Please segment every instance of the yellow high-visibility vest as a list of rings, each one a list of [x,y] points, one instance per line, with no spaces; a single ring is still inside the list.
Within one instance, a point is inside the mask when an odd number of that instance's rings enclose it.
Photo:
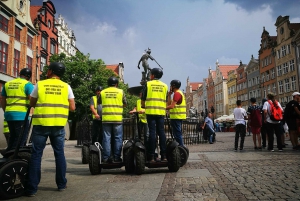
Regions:
[[[142,123],[147,123],[146,113],[145,115],[145,113],[139,114],[141,113],[138,113],[139,119]],[[141,99],[140,99],[138,100],[137,101],[137,112],[145,110],[141,107]]]
[[[122,123],[123,105],[123,90],[115,87],[110,87],[101,91],[102,109],[102,122],[105,123]]]
[[[163,117],[166,113],[166,100],[167,92],[168,88],[167,85],[159,80],[153,80],[147,82],[147,95],[145,103],[145,107],[146,115],[163,115]]]
[[[3,134],[9,133],[10,132],[9,129],[8,124],[6,120],[4,120],[3,125]]]
[[[97,112],[97,96],[93,96],[93,98],[92,96],[94,104],[94,108]],[[96,119],[95,115],[93,113],[92,115],[93,119]]]
[[[29,104],[29,100],[25,92],[25,85],[29,82],[26,80],[21,78],[17,78],[8,82],[5,84],[6,98],[6,106],[5,111],[8,112],[13,111],[22,112],[26,112]]]
[[[69,110],[68,91],[68,84],[58,79],[53,78],[45,80],[38,82],[38,98],[37,103],[35,107],[32,121],[32,125],[53,126],[65,126],[68,119]]]
[[[186,102],[185,97],[181,90],[176,91],[180,93],[182,97],[182,101],[180,105],[175,104],[175,107],[172,109],[170,109],[170,119],[186,119]]]

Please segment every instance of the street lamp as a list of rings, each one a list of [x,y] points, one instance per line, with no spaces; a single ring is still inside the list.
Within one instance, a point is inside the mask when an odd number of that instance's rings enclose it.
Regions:
[[[38,60],[40,56],[38,53],[38,46],[36,46],[36,84],[38,82],[39,68],[38,64]]]

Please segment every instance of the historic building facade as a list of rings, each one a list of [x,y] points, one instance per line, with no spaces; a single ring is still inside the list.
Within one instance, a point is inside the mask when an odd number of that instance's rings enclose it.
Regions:
[[[236,89],[237,87],[236,82],[237,84],[237,77],[236,70],[230,70],[227,75],[228,75],[227,84],[226,82],[227,86],[228,102],[228,106],[229,114],[232,114],[235,107],[236,107],[237,95]]]
[[[63,53],[67,55],[68,56],[75,56],[76,52],[77,52],[76,43],[76,38],[73,30],[70,29],[67,24],[65,20],[62,16],[63,15],[59,15],[57,19],[55,21],[55,25],[58,31],[58,54]]]
[[[209,70],[209,71],[207,83],[207,107],[208,111],[211,111],[212,107],[215,108],[215,85],[216,71],[211,69],[210,67]]]
[[[30,14],[30,0],[19,1],[15,0],[13,1],[0,1],[0,67],[0,85],[1,91],[5,82],[9,81],[19,76],[20,70],[24,68],[28,68],[32,69],[33,73],[32,78],[34,82],[35,73],[34,72],[36,60],[37,33],[31,21]]]
[[[39,34],[38,37],[39,45],[35,46],[36,50],[37,48],[39,61],[38,62],[38,73],[36,74],[40,75],[43,72],[44,68],[44,66],[49,64],[49,60],[51,56],[58,53],[58,31],[55,25],[55,16],[56,12],[54,4],[50,1],[44,0],[42,6],[32,6],[30,7],[30,11],[31,19],[35,27]],[[37,80],[39,80],[39,76],[37,76]]]
[[[260,85],[259,80],[260,76],[259,65],[259,60],[254,58],[253,54],[247,66],[246,71],[248,81],[247,85],[248,93],[248,107],[250,104],[250,98],[256,98],[257,104],[257,105],[261,105],[262,103],[262,99],[260,89]]]
[[[295,91],[299,91],[299,86],[297,80],[299,80],[298,74],[298,70],[296,67],[296,63],[295,50],[292,46],[292,40],[296,33],[300,27],[300,23],[290,23],[289,16],[279,16],[276,21],[275,25],[277,30],[277,45],[274,50],[276,53],[275,62],[277,71],[278,95],[278,101],[284,105],[288,103],[292,98],[291,94]]]
[[[242,101],[242,107],[245,109],[249,108],[248,107],[248,95],[247,82],[247,78],[246,69],[247,65],[243,64],[242,65],[242,61],[240,61],[240,65],[239,66],[236,70],[237,74],[237,99]]]

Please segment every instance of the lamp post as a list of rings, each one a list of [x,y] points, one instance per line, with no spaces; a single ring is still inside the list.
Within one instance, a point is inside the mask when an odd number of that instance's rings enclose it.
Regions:
[[[36,46],[36,83],[37,83],[39,79],[38,80],[39,73],[39,69],[38,60],[40,56],[38,53],[38,46]]]

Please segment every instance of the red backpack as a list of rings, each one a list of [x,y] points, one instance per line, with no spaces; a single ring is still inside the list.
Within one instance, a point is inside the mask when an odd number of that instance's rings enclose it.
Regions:
[[[270,115],[270,119],[274,121],[282,121],[283,119],[283,112],[281,108],[279,106],[277,101],[274,101],[274,104],[272,101],[268,100],[268,102],[270,105],[270,109],[271,113]]]

